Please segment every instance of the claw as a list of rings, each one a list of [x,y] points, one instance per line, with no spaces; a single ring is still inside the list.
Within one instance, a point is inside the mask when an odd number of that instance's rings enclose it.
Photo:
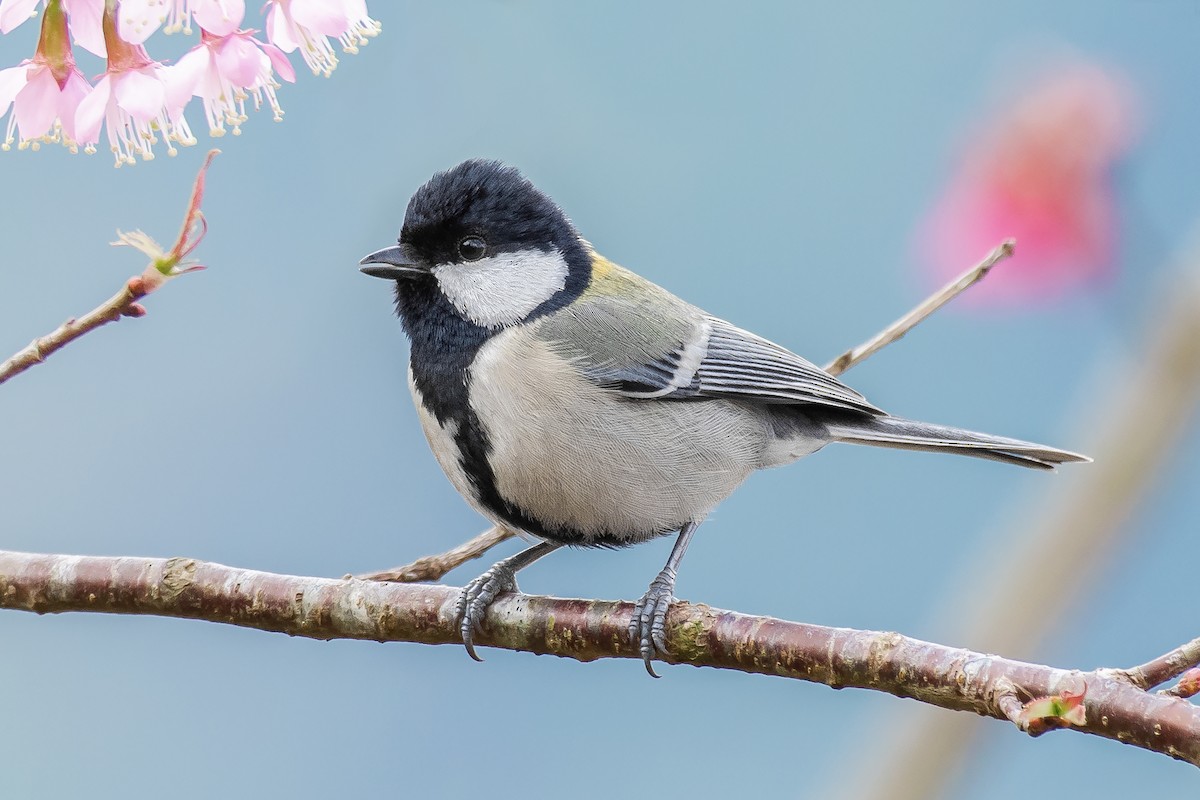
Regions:
[[[463,590],[456,604],[456,615],[462,640],[470,657],[477,662],[484,661],[476,652],[473,639],[475,632],[482,630],[482,622],[488,608],[499,594],[506,591],[518,591],[514,571],[502,561],[469,583]]]
[[[473,640],[473,634],[471,630],[468,626],[464,625],[461,632],[466,651],[471,658],[477,662],[482,663],[484,659],[475,652]]]
[[[474,619],[474,615],[468,613],[474,599],[473,592],[477,584],[473,582],[462,592],[456,605],[456,619],[460,620],[460,634],[468,653],[472,659],[478,662],[484,661],[475,651],[473,640],[474,631],[478,621]]]
[[[499,562],[465,586],[458,598],[455,608],[455,619],[459,626],[460,635],[470,657],[476,661],[483,661],[474,648],[474,634],[482,631],[482,624],[488,608],[498,595],[506,591],[519,592],[515,577],[516,572],[545,555],[557,549],[560,545],[548,542],[543,542]]]
[[[673,595],[674,574],[668,574],[665,570],[651,584],[645,595],[635,604],[629,626],[630,639],[638,643],[639,651],[649,676],[656,678],[660,677],[653,668],[652,661],[656,654],[664,656],[668,655],[666,644],[665,627],[666,616],[672,602],[676,599]]]

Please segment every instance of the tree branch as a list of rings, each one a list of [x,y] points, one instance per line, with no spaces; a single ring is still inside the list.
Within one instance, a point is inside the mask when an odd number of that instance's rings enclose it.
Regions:
[[[902,338],[913,328],[937,310],[982,279],[1000,262],[1014,254],[1016,241],[1009,238],[992,250],[981,262],[938,290],[913,309],[867,341],[843,353],[823,367],[827,373],[838,376],[865,360],[886,346]],[[442,554],[422,557],[411,563],[390,569],[358,576],[365,580],[405,582],[417,582],[437,580],[466,561],[478,558],[495,546],[516,535],[506,529],[494,527]]]
[[[938,706],[1019,722],[1031,699],[1064,697],[1084,686],[1084,711],[1070,727],[1200,765],[1200,709],[1184,699],[1145,692],[1111,669],[1082,672],[1053,668],[925,642],[892,633],[831,628],[723,611],[698,604],[674,603],[668,617],[668,645],[673,662],[805,680],[832,686],[872,689]],[[278,575],[182,558],[164,559],[43,555],[0,551],[0,608],[46,613],[84,611],[199,619],[317,639],[352,639],[462,645],[455,620],[456,587]],[[490,606],[478,644],[589,661],[601,658],[641,658],[627,631],[632,603],[547,598],[507,593]]]

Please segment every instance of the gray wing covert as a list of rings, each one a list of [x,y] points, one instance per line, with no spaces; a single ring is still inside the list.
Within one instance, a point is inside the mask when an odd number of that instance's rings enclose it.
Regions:
[[[776,404],[813,404],[883,414],[862,396],[810,362],[780,346],[705,313],[655,286],[658,293],[651,297],[646,291],[588,296],[544,319],[536,334],[549,342],[593,382],[634,399],[692,400],[707,398],[730,398]]]
[[[663,289],[623,271],[609,275],[603,285],[606,291],[585,294],[578,300],[541,320],[536,329],[536,335],[549,343],[588,377],[598,384],[631,397],[648,398],[666,397],[678,392],[681,399],[696,388],[695,373],[702,353],[696,340],[703,313]],[[624,286],[620,282],[635,282],[637,286]]]

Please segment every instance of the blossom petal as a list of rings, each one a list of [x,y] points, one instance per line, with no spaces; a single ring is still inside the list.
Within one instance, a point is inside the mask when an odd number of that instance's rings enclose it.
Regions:
[[[343,3],[338,0],[293,0],[290,4],[290,14],[295,23],[317,34],[335,37],[341,36],[349,29],[351,22]]]
[[[292,52],[299,47],[299,35],[295,32],[293,23],[278,0],[270,4],[266,19],[266,29],[268,40],[285,52]]]
[[[215,49],[215,60],[217,68],[222,76],[236,86],[246,88],[255,84],[266,60],[249,37],[241,35],[235,35],[227,38],[225,42]]]
[[[174,64],[163,68],[162,75],[166,96],[166,104],[171,112],[175,113],[186,105],[194,94],[200,94],[200,84],[210,64],[211,57],[206,45],[199,45],[186,53]]]
[[[122,0],[118,10],[118,33],[123,40],[133,44],[141,44],[166,21],[168,10],[165,0]]]
[[[276,73],[284,80],[290,83],[295,83],[295,71],[290,61],[284,53],[278,48],[270,44],[258,42],[258,45],[268,57]]]
[[[63,0],[63,6],[69,17],[71,36],[74,42],[95,55],[102,57],[106,57],[106,48],[103,35],[102,20],[106,0]]]
[[[99,139],[100,128],[104,120],[111,95],[111,88],[112,78],[105,74],[97,83],[92,92],[82,99],[77,109],[75,123],[75,133],[77,141],[84,144],[95,144]]]
[[[240,28],[245,12],[244,0],[193,0],[191,7],[193,16],[197,23],[206,31],[217,36],[228,36]]]
[[[29,80],[13,100],[13,112],[17,119],[21,140],[37,139],[51,132],[58,110],[60,89],[48,67],[39,67],[30,70]]]
[[[0,0],[0,33],[6,34],[34,16],[33,15],[39,0]]]
[[[70,141],[77,141],[75,126],[77,110],[82,101],[92,90],[91,86],[79,71],[73,70],[62,89],[59,97],[58,110],[58,117],[62,125],[64,134]]]
[[[118,106],[138,121],[147,122],[158,117],[163,108],[165,100],[165,88],[161,78],[156,72],[154,67],[150,66],[137,70],[131,70],[115,78],[113,90]]]
[[[18,66],[8,68],[0,71],[0,117],[4,114],[18,93],[25,85],[27,81],[28,67],[23,64]]]

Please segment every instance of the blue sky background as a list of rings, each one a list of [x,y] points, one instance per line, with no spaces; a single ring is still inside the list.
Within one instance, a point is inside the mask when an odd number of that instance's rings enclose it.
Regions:
[[[1122,172],[1123,254],[1116,282],[1057,304],[1003,313],[950,309],[846,378],[892,412],[1086,450],[1096,433],[1084,427],[1113,363],[1134,353],[1156,311],[1151,304],[1200,211],[1197,153],[1200,8],[1188,2],[837,4],[571,4],[543,2],[376,3],[385,33],[326,80],[305,74],[281,91],[285,123],[260,113],[221,142],[205,205],[211,231],[199,254],[210,267],[148,299],[149,317],[105,328],[0,389],[0,548],[46,552],[195,557],[256,569],[334,576],[386,567],[452,546],[486,526],[456,495],[427,450],[404,384],[407,347],[385,286],[356,272],[360,255],[393,241],[409,194],[433,172],[475,155],[514,162],[563,205],[599,250],[698,304],[821,362],[869,336],[929,289],[912,255],[912,232],[944,183],[969,125],[994,105],[993,87],[1040,48],[1071,50],[1126,71],[1146,100],[1146,135]],[[865,771],[854,745],[913,705],[887,696],[708,670],[663,667],[664,680],[650,681],[636,662],[578,663],[489,650],[480,666],[455,647],[309,641],[196,622],[83,615],[48,617],[0,614],[0,796],[15,797],[416,795],[578,797],[764,794],[821,798],[841,771]],[[680,573],[679,596],[741,611],[939,639],[962,574],[1023,507],[1054,492],[1056,478],[991,463],[837,446],[791,467],[754,476],[702,528]],[[177,229],[188,185],[209,143],[115,172],[106,154],[72,156],[54,149],[0,154],[5,203],[0,350],[10,352],[107,296],[142,265],[136,253],[107,247],[115,228],[141,228],[167,242]],[[1197,634],[1194,611],[1197,433],[1191,430],[1118,554],[1065,615],[1060,636],[1022,656],[1080,668],[1137,664]],[[982,739],[949,796],[990,800],[1048,781],[1079,797],[1177,796],[1196,787],[1195,768],[1110,742],[1064,733],[1029,741],[996,721],[980,720]],[[560,552],[522,573],[527,592],[636,599],[660,567],[671,545],[665,540],[622,552]],[[0,66],[30,55],[37,33],[32,24],[0,40]],[[477,561],[447,576],[458,585],[486,567]]]

